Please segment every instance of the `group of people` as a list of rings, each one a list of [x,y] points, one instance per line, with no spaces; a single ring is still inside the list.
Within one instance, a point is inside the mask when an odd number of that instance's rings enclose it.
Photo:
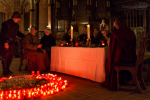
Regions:
[[[104,43],[107,45],[109,40],[110,34],[109,26],[104,24],[102,24],[101,23],[100,28],[94,27],[91,32],[93,34],[90,35],[91,41],[91,43],[95,45],[96,46],[97,46],[103,42]],[[77,43],[79,41],[83,43],[84,44],[86,44],[87,40],[87,29],[85,26],[82,30],[82,34],[77,38]],[[71,43],[70,39],[71,39],[70,33],[70,29],[69,27],[67,31],[63,36],[62,41],[66,41],[69,45]],[[73,41],[75,42],[74,39]]]
[[[123,65],[129,63],[135,63],[136,61],[136,37],[133,31],[128,27],[127,26],[126,19],[123,17],[118,17],[114,22],[114,29],[112,33],[110,35],[109,26],[104,23],[104,21],[100,24],[100,28],[94,28],[92,33],[91,36],[91,40],[92,44],[98,45],[99,44],[102,42],[109,46],[109,53],[108,57],[106,61],[105,68],[105,73],[106,73],[105,77],[105,81],[101,83],[101,85],[112,90],[116,90],[117,88],[117,72],[114,70],[113,65],[118,64]],[[119,80],[121,84],[127,84],[124,82],[128,82],[132,77],[130,73],[126,71],[122,71],[121,73],[120,71],[120,80]],[[82,34],[78,37],[78,41],[82,41],[85,45],[87,37],[87,29],[85,26],[83,29],[83,34]],[[67,33],[63,35],[63,40],[68,41],[66,42],[70,43],[70,29],[68,29]]]
[[[17,36],[23,39],[23,44],[25,52],[28,57],[29,63],[31,62],[32,66],[31,65],[28,69],[29,71],[36,70],[42,71],[50,67],[50,63],[49,63],[51,56],[51,46],[56,46],[55,39],[51,34],[51,30],[49,29],[45,29],[45,34],[40,41],[35,35],[37,31],[36,27],[32,26],[31,29],[31,33],[30,33],[26,35],[22,34],[19,30],[19,25],[17,24],[20,20],[21,16],[19,12],[14,12],[11,19],[8,20],[2,23],[2,25],[0,37],[0,51],[2,55],[2,57],[3,75],[8,75],[6,74],[14,73],[9,69],[13,58],[13,56],[15,49],[15,44],[16,36]],[[124,17],[117,18],[114,22],[114,26],[116,29],[110,34],[108,25],[105,25],[103,22],[100,26],[100,29],[94,28],[93,33],[91,36],[91,41],[95,44],[99,44],[101,40],[102,41],[107,44],[109,45],[109,54],[107,59],[105,68],[106,76],[105,82],[101,83],[103,85],[111,90],[116,90],[117,86],[117,74],[113,67],[114,64],[135,63],[136,59],[136,37],[134,33],[131,29],[127,27],[126,20]],[[86,43],[87,33],[87,29],[83,27],[83,34],[78,37],[78,41],[83,41],[83,43]],[[63,36],[63,40],[68,41],[66,42],[70,43],[70,29],[68,29],[67,33]]]
[[[51,35],[51,30],[47,28],[44,32],[45,32],[44,36],[43,36],[40,41],[36,36],[35,37],[37,30],[38,29],[34,26],[31,27],[31,31],[29,34],[25,35],[19,31],[19,27],[18,22],[20,21],[21,15],[19,12],[14,12],[11,19],[8,20],[2,23],[2,26],[0,36],[0,51],[2,55],[2,59],[3,75],[7,75],[13,73],[10,69],[10,66],[13,59],[13,56],[15,52],[15,43],[17,40],[17,36],[20,38],[22,38],[23,44],[22,44],[24,48],[23,47],[24,51],[26,57],[25,57],[28,61],[28,71],[42,71],[46,70],[47,67],[49,71],[50,66],[51,50],[51,46],[55,46],[56,44],[55,38]]]

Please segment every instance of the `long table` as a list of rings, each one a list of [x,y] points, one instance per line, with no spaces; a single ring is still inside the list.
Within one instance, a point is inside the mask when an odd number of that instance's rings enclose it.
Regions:
[[[77,76],[88,79],[98,82],[102,82],[105,81],[105,64],[106,58],[108,55],[108,47],[93,48],[87,47],[51,47],[51,71],[54,71],[63,73],[71,75]]]

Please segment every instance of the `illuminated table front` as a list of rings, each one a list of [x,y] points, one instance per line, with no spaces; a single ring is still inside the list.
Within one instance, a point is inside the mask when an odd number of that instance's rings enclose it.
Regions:
[[[108,47],[93,48],[83,47],[51,47],[51,71],[54,71],[63,73],[71,75],[77,76],[88,79],[98,82],[102,82],[105,81],[105,64],[106,58],[108,54]]]

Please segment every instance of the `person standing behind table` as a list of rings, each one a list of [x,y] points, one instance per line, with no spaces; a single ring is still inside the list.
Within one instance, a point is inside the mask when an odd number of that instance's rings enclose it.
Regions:
[[[51,33],[51,29],[47,28],[46,28],[44,32],[45,32],[44,36],[42,37],[40,43],[42,44],[42,48],[44,48],[48,54],[49,60],[51,57],[51,46],[56,46],[56,41],[54,37],[53,37]]]
[[[91,43],[94,44],[95,44],[95,36],[96,36],[98,32],[98,28],[94,28],[93,34],[91,36]]]
[[[8,20],[2,23],[2,25],[0,37],[0,51],[2,55],[2,61],[3,71],[3,75],[5,75],[13,73],[14,72],[10,71],[10,68],[9,70],[12,61],[15,50],[15,46],[16,36],[21,37],[19,38],[24,38],[22,37],[26,36],[19,31],[19,27],[18,22],[20,21],[21,15],[19,12],[14,12],[11,18],[11,19]]]
[[[115,26],[117,30],[113,31],[110,37],[109,51],[109,55],[107,59],[106,66],[106,77],[105,77],[106,79],[105,86],[111,90],[116,90],[117,88],[117,74],[115,70],[114,72],[113,66],[114,64],[121,63],[135,63],[136,59],[136,37],[134,33],[131,29],[127,27],[125,18],[121,17],[119,18],[117,18],[114,23],[114,28]]]
[[[82,34],[78,37],[78,41],[82,41],[84,45],[85,43],[86,45],[87,33],[87,28],[85,27],[82,29],[83,33],[84,34]]]
[[[71,31],[69,27],[67,30],[67,33],[64,34],[62,40],[63,42],[63,40],[67,42],[69,45],[71,43],[70,38],[71,40],[71,35],[70,31]]]

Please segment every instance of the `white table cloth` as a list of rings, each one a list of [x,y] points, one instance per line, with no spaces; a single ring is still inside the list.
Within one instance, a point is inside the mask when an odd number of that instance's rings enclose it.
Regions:
[[[105,81],[105,65],[106,57],[108,54],[108,47],[95,48],[85,47],[51,47],[51,71],[54,71],[68,74],[72,75],[77,76],[88,79],[98,82],[102,82]]]

